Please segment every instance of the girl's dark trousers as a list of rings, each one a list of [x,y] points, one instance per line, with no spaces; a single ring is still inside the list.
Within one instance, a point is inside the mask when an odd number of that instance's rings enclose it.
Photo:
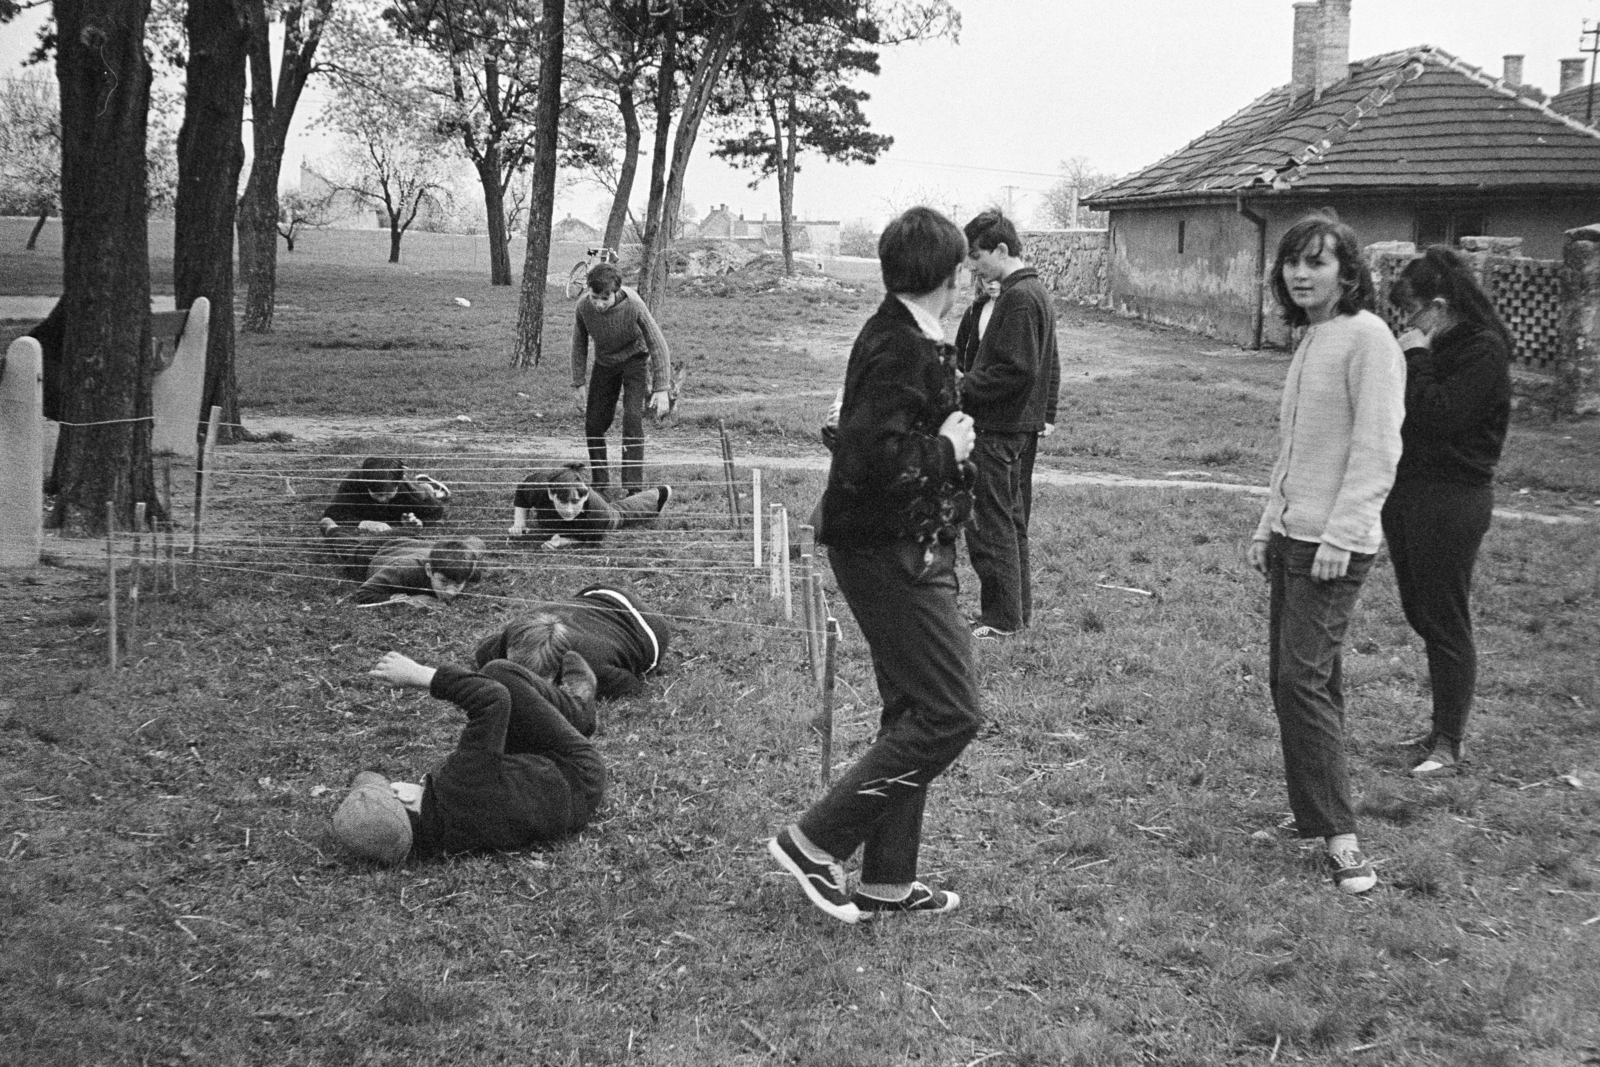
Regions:
[[[1470,609],[1470,588],[1476,556],[1492,519],[1493,496],[1491,484],[1473,485],[1430,480],[1397,481],[1382,510],[1382,521],[1405,617],[1425,644],[1433,702],[1431,735],[1427,748],[1443,741],[1459,759],[1476,687],[1477,662]]]
[[[916,879],[922,820],[929,784],[955,760],[980,728],[969,628],[958,611],[953,545],[926,547],[908,540],[870,548],[831,547],[829,557],[834,576],[869,645],[883,709],[879,733],[872,746],[801,819],[799,826],[809,840],[843,862],[862,846],[861,882],[900,886]]]

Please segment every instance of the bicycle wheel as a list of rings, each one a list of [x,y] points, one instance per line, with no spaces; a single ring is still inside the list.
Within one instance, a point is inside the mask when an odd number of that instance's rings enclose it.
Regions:
[[[588,261],[580,261],[572,268],[567,279],[565,290],[565,294],[568,299],[575,299],[585,290],[587,283],[587,275],[590,268]]]

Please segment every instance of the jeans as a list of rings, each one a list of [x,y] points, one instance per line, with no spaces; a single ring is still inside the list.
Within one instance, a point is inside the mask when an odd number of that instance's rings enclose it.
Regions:
[[[1032,433],[1001,433],[979,432],[972,455],[977,470],[973,514],[966,531],[970,558],[980,583],[980,623],[1011,633],[1031,624],[1032,612],[1028,525],[1031,517],[1032,481],[1038,434]]]
[[[1345,577],[1318,582],[1309,575],[1318,543],[1298,541],[1274,533],[1266,547],[1270,586],[1269,683],[1280,728],[1288,795],[1299,837],[1321,837],[1355,832],[1355,820],[1349,794],[1342,684],[1342,645],[1363,582],[1373,563],[1373,554],[1352,553]]]
[[[1381,513],[1405,618],[1425,644],[1432,697],[1432,742],[1444,742],[1452,755],[1459,759],[1475,691],[1477,666],[1469,599],[1476,554],[1492,520],[1493,486],[1414,481],[1397,482]]]
[[[868,643],[883,709],[878,736],[859,761],[843,773],[798,823],[806,838],[842,861],[863,847],[861,882],[900,886],[916,879],[924,808],[929,784],[957,758],[981,727],[969,632],[957,609],[953,545],[924,546],[908,540],[871,548],[830,548],[829,557],[835,578]]]
[[[644,410],[649,391],[649,353],[639,353],[614,366],[606,366],[596,362],[592,368],[585,413],[585,427],[593,484],[597,489],[606,490],[610,484],[608,451],[605,436],[614,421],[619,395],[622,401],[623,421],[621,483],[627,493],[636,493],[643,488],[644,435]]]

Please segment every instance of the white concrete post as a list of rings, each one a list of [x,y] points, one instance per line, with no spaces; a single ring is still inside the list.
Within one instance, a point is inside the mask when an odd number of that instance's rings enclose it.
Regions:
[[[171,363],[155,375],[152,382],[152,408],[153,418],[152,451],[156,454],[168,453],[189,461],[197,460],[199,428],[202,422],[202,403],[209,324],[210,304],[206,297],[197,297],[189,310],[183,332],[176,345]]]
[[[7,351],[5,368],[0,377],[0,455],[5,459],[0,465],[0,567],[31,567],[38,564],[42,552],[43,480],[42,372],[44,359],[40,344],[30,336],[14,340]]]

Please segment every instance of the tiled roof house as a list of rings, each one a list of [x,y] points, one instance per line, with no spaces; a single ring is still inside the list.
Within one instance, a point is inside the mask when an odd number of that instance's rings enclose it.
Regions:
[[[1293,78],[1168,157],[1116,183],[1086,203],[1110,215],[1108,286],[1114,307],[1252,346],[1286,339],[1263,281],[1280,235],[1307,211],[1330,206],[1367,242],[1400,240],[1425,245],[1472,235],[1521,236],[1525,256],[1559,258],[1565,230],[1600,221],[1600,131],[1549,108],[1509,83],[1428,45],[1348,63],[1350,0],[1315,0],[1295,4]]]

